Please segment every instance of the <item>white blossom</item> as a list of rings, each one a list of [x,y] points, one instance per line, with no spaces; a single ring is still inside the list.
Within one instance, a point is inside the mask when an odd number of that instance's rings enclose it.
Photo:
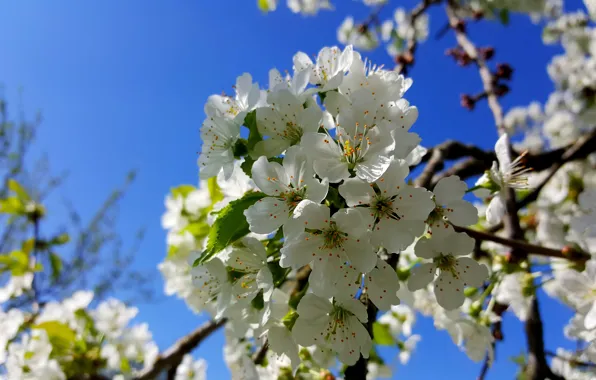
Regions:
[[[254,181],[259,189],[268,195],[246,210],[245,215],[250,226],[252,232],[265,234],[273,232],[283,225],[286,236],[293,236],[295,228],[300,228],[293,219],[292,215],[299,203],[306,199],[319,203],[327,196],[328,184],[326,180],[320,182],[315,178],[311,161],[304,150],[295,146],[287,149],[282,165],[275,162],[268,162],[265,157],[260,157],[254,164],[252,169]]]
[[[294,65],[295,69],[301,71],[307,69],[311,71],[310,79],[310,83],[319,86],[319,91],[327,91],[336,89],[341,84],[346,73],[352,64],[353,54],[353,49],[350,44],[342,51],[337,47],[325,47],[319,52],[315,64],[305,53],[301,52],[297,53],[294,57]]]
[[[409,172],[406,161],[394,159],[383,175],[374,182],[379,190],[358,178],[350,178],[346,180],[339,187],[339,191],[349,206],[361,210],[369,228],[372,229],[371,243],[376,246],[382,246],[391,252],[399,252],[414,242],[415,238],[423,234],[425,230],[425,221],[435,206],[432,200],[432,193],[422,188],[415,188],[406,184],[405,179]]]
[[[450,226],[448,232],[434,234],[431,239],[423,238],[416,243],[415,252],[418,257],[425,259],[433,259],[431,263],[423,263],[413,268],[408,283],[408,288],[412,291],[426,287],[429,283],[434,282],[434,293],[440,306],[448,310],[452,310],[461,306],[465,300],[464,291],[465,286],[479,287],[488,277],[488,268],[469,257],[461,257],[471,253],[474,246],[474,240],[464,233],[455,233]]]
[[[256,113],[258,130],[261,135],[268,138],[257,143],[255,150],[259,155],[263,155],[269,157],[278,156],[291,146],[299,143],[303,135],[310,132],[316,132],[321,125],[322,112],[319,106],[315,103],[310,103],[307,108],[302,101],[295,95],[288,90],[281,90],[269,93],[268,97],[268,101],[271,106],[257,108]]]
[[[207,362],[203,359],[199,359],[195,361],[191,355],[188,354],[183,357],[182,361],[176,370],[175,380],[205,380],[206,378]]]
[[[505,203],[508,189],[524,189],[528,188],[528,174],[530,170],[523,165],[523,154],[511,161],[509,139],[507,134],[503,134],[498,140],[495,146],[495,152],[497,156],[498,162],[493,162],[492,168],[482,177],[477,181],[476,186],[484,186],[489,189],[492,198],[486,210],[486,215],[487,221],[491,224],[496,224],[500,222],[506,211],[506,207]]]
[[[319,345],[326,346],[337,352],[339,359],[346,365],[354,364],[358,359],[360,355],[367,358],[372,345],[370,336],[363,324],[367,321],[366,307],[360,301],[353,299],[341,301],[330,301],[312,294],[306,294],[299,303],[297,311],[299,315],[292,329],[292,336],[297,343],[303,346]]]

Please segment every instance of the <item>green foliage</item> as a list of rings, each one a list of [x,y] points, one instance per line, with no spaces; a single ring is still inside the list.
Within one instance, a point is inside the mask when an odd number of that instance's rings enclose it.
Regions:
[[[292,268],[283,268],[279,265],[279,261],[273,261],[267,263],[267,266],[271,272],[275,286],[280,286],[285,280],[287,276],[290,272]]]
[[[63,356],[72,350],[74,346],[76,338],[76,333],[66,324],[56,321],[47,321],[33,326],[33,329],[38,329],[45,330],[49,339],[49,340],[53,347],[52,355],[57,356]]]
[[[197,189],[193,186],[184,184],[186,185],[180,185],[171,189],[171,193],[174,198],[181,197],[185,198],[186,197],[192,192]]]
[[[48,243],[51,245],[63,245],[68,243],[69,241],[70,243],[70,237],[67,233],[63,233],[63,234],[58,235],[51,239]]]
[[[255,147],[258,142],[263,141],[263,138],[258,130],[256,116],[256,110],[252,111],[246,115],[244,122],[245,127],[249,129],[249,134],[247,142],[247,147],[250,155],[254,158],[258,158],[253,155]]]
[[[22,185],[21,185],[15,180],[11,178],[8,182],[8,188],[16,194],[17,198],[21,200],[22,201],[27,201],[31,200],[30,196],[29,195]]]
[[[8,197],[0,200],[0,213],[3,213],[15,215],[23,215],[25,212],[25,206],[19,198],[15,197]]]
[[[377,322],[373,322],[373,331],[374,343],[379,345],[392,346],[396,344],[396,343],[391,333],[388,325]]]
[[[509,25],[510,21],[510,13],[508,9],[501,9],[498,14],[499,19],[502,24],[506,26]]]
[[[207,184],[211,200],[212,200],[212,204],[219,202],[224,199],[224,195],[221,189],[217,183],[217,177],[213,177],[208,179]]]
[[[257,5],[260,10],[265,13],[266,13],[272,10],[269,5],[269,1],[267,0],[257,0]]]
[[[195,262],[195,266],[206,261],[235,241],[241,238],[249,233],[249,226],[244,215],[244,211],[266,196],[263,192],[248,192],[241,198],[230,203],[219,212],[217,218],[209,232],[208,237],[207,248]]]
[[[256,111],[252,111],[246,115],[244,122],[245,127],[249,129],[249,134],[247,142],[248,155],[244,157],[244,161],[241,165],[242,170],[249,176],[252,176],[251,170],[253,165],[256,160],[261,155],[255,151],[256,144],[264,140],[263,138],[258,130],[256,119]]]
[[[257,161],[248,156],[246,157],[245,157],[244,161],[240,166],[244,173],[249,176],[252,176],[252,167],[255,161]]]
[[[129,360],[124,356],[122,356],[121,359],[120,368],[123,373],[129,373],[131,370],[131,366]]]
[[[62,260],[59,255],[53,252],[51,252],[49,256],[51,269],[51,278],[53,282],[55,282],[59,279],[61,272],[63,268],[63,264]]]
[[[247,155],[249,151],[248,148],[248,142],[244,139],[241,138],[237,140],[232,149],[234,157],[238,159]]]
[[[511,357],[510,356],[510,360],[518,366],[518,371],[517,371],[515,379],[518,380],[528,380],[528,377],[525,372],[525,369],[527,365],[527,358],[526,353],[522,351],[519,355]]]
[[[30,271],[29,262],[29,258],[28,254],[21,250],[16,250],[6,254],[0,255],[0,272],[10,271],[12,276],[21,276]]]
[[[255,297],[251,302],[252,307],[253,307],[258,310],[262,310],[264,308],[265,304],[263,295],[263,291],[261,290]]]
[[[194,222],[196,223],[191,223],[187,225],[184,229],[182,229],[180,233],[183,233],[187,231],[191,233],[195,238],[196,239],[200,239],[204,238],[208,235],[210,228],[210,227],[207,223],[203,222]]]
[[[398,52],[403,50],[404,46],[404,39],[398,35],[397,34],[397,33],[394,28],[394,30],[392,32],[393,40],[394,42],[393,43],[395,47]]]

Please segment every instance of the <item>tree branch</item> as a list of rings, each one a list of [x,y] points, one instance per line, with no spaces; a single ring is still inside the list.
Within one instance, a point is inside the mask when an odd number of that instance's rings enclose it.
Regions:
[[[345,372],[344,380],[361,380],[366,379],[368,371],[368,363],[369,359],[360,355],[358,361],[353,365],[348,367]],[[377,318],[378,308],[368,299],[366,300],[367,308],[367,322],[365,326],[370,335],[371,339],[374,339],[373,329],[373,325]],[[386,261],[390,267],[394,269],[397,267],[399,260],[399,253],[392,253]]]
[[[453,0],[448,0],[447,9],[447,15],[450,24],[455,33],[457,42],[477,66],[483,85],[484,91],[486,95],[489,107],[493,114],[494,120],[499,134],[505,133],[503,111],[498,99],[495,89],[495,85],[496,81],[493,75],[482,56],[479,53],[477,48],[467,36],[463,21],[457,17],[455,10],[459,5]]]
[[[522,251],[526,254],[535,254],[548,257],[565,259],[576,262],[584,262],[590,259],[591,256],[589,254],[571,249],[566,249],[558,250],[528,243],[524,241],[511,239],[464,227],[458,226],[453,226],[457,232],[465,232],[471,237],[477,240],[490,241],[512,248],[519,251]]]
[[[546,379],[555,380],[566,380],[561,376],[553,373],[546,360],[546,355],[544,347],[543,332],[543,325],[539,311],[538,299],[534,295],[528,317],[525,323],[525,330],[528,349],[528,362],[525,370],[528,380],[542,380]]]
[[[135,377],[135,380],[146,380],[155,379],[162,371],[166,371],[179,365],[185,354],[189,353],[198,346],[206,338],[225,324],[228,320],[224,318],[219,321],[209,321],[207,322],[176,342],[162,354],[160,354],[154,364],[141,372]]]
[[[557,355],[557,353],[549,351],[545,351],[545,354],[552,357],[565,361],[573,365],[573,366],[590,368],[594,368],[596,367],[596,363],[589,362],[577,360],[576,359],[564,357]]]
[[[592,132],[581,137],[573,144],[564,151],[559,160],[555,161],[552,165],[547,175],[540,184],[533,188],[532,192],[520,201],[517,205],[518,209],[522,208],[537,200],[540,192],[544,187],[554,176],[561,167],[568,162],[581,157],[582,156],[586,156],[596,149],[596,129],[592,131]]]
[[[579,139],[577,142],[568,146],[537,154],[527,154],[524,158],[526,167],[532,168],[536,172],[548,169],[553,169],[556,164],[563,160],[567,162],[585,158],[590,154],[596,151],[596,132],[592,132]],[[476,156],[469,154],[475,151],[468,151],[464,154],[459,155],[455,154],[444,159],[456,159],[464,157],[470,157],[457,163],[446,170],[433,176],[431,186],[434,186],[439,180],[448,176],[456,175],[463,179],[465,179],[482,174],[491,167],[493,161],[497,159],[494,152],[484,151],[477,147],[482,152],[482,156]],[[429,149],[429,151],[423,158],[422,162],[430,161],[434,150],[442,145]],[[513,155],[515,157],[520,156],[515,151]]]
[[[361,380],[366,379],[368,371],[368,358],[365,358],[361,355],[358,360],[354,365],[348,367],[345,372],[344,380]],[[371,339],[373,339],[373,325],[377,318],[378,308],[369,300],[366,302],[368,303],[367,308],[368,321],[365,327],[371,336]]]
[[[414,32],[414,36],[407,42],[407,45],[405,51],[397,57],[397,61],[398,65],[396,66],[395,71],[404,75],[407,75],[408,70],[414,63],[414,55],[417,49],[418,43]],[[443,0],[424,0],[416,6],[410,13],[410,22],[412,26],[413,26],[418,18],[427,11],[427,10],[431,5],[440,3]]]
[[[467,37],[464,22],[457,17],[455,10],[459,5],[455,0],[448,0],[447,9],[447,14],[450,24],[454,30],[458,43],[475,63],[479,72],[487,98],[489,108],[492,112],[499,136],[507,133],[504,123],[503,110],[498,100],[498,95],[496,91],[497,79],[490,70],[476,47]],[[547,363],[544,348],[543,326],[539,310],[537,297],[534,297],[530,310],[530,314],[525,323],[525,330],[528,348],[528,364],[524,371],[527,380],[559,380],[563,378],[554,374]],[[516,260],[522,260],[526,258],[529,252],[525,240],[524,232],[521,228],[518,213],[518,208],[514,190],[509,188],[505,195],[505,202],[506,214],[504,218],[504,225],[507,238],[512,241],[519,240],[512,248],[511,255]],[[509,152],[513,155],[512,147],[508,146]]]
[[[429,187],[434,175],[438,172],[443,169],[446,160],[455,160],[464,157],[472,157],[481,162],[492,162],[495,157],[494,153],[486,151],[476,146],[462,143],[458,141],[448,140],[434,147],[430,148],[422,159],[421,163],[428,162],[423,171],[416,181],[417,186],[425,187]]]

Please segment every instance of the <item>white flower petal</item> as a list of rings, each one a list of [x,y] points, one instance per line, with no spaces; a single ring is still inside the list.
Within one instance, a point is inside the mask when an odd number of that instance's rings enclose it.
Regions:
[[[423,263],[413,268],[412,268],[410,276],[408,279],[408,289],[411,291],[415,291],[426,287],[429,283],[433,281],[436,271],[436,266],[432,263]]]
[[[434,293],[440,306],[447,310],[453,310],[463,305],[465,299],[463,282],[461,280],[453,276],[451,272],[447,271],[441,271],[434,284]]]
[[[268,234],[275,231],[285,223],[289,218],[290,211],[285,201],[272,197],[267,197],[261,199],[244,211],[245,216],[249,225],[250,230],[255,233],[262,234]]]
[[[434,188],[433,191],[436,197],[437,204],[441,205],[445,205],[453,201],[460,200],[465,194],[468,187],[458,176],[450,176],[440,180]]]
[[[464,283],[465,286],[480,287],[489,276],[488,269],[486,266],[477,262],[473,259],[468,257],[461,257],[457,259],[455,264],[455,268],[459,276]]]
[[[497,193],[490,202],[486,210],[486,217],[489,224],[494,225],[499,223],[503,217],[506,211],[505,201],[504,200],[500,193]]]

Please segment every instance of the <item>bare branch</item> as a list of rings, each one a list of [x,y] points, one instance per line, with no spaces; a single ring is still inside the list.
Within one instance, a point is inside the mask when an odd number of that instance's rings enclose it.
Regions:
[[[456,39],[458,43],[472,60],[474,61],[478,68],[489,107],[492,111],[495,123],[500,134],[504,133],[503,112],[502,108],[499,102],[495,87],[496,80],[487,65],[481,54],[479,54],[477,47],[470,41],[463,27],[463,20],[458,19],[455,10],[459,5],[453,0],[448,0],[447,13],[450,25],[455,32]]]
[[[414,64],[414,55],[417,49],[418,43],[416,39],[416,34],[407,43],[405,51],[396,58],[398,64],[395,69],[396,72],[407,75],[408,68]],[[440,3],[443,0],[424,0],[416,6],[410,13],[410,21],[413,26],[417,19],[423,14],[424,14],[431,5]]]
[[[471,237],[478,240],[491,241],[523,252],[527,254],[535,254],[548,257],[565,259],[576,262],[584,262],[590,259],[591,256],[589,254],[571,249],[566,249],[558,250],[528,243],[524,241],[511,239],[480,231],[471,229],[466,227],[454,226],[454,229],[459,232],[465,232]]]
[[[532,168],[535,171],[542,171],[548,169],[552,170],[561,160],[568,162],[585,158],[590,154],[596,151],[596,133],[593,132],[581,138],[575,143],[568,146],[537,154],[527,154],[524,158],[526,167]],[[456,175],[463,179],[465,179],[482,174],[491,167],[492,162],[496,160],[496,156],[494,152],[484,151],[476,147],[480,151],[468,150],[465,153],[453,155],[444,159],[456,159],[464,157],[470,157],[457,163],[448,169],[440,173],[433,176],[431,183],[433,187],[439,180],[448,176]],[[422,162],[429,161],[435,149],[442,145],[429,149]],[[520,155],[514,151],[513,156],[516,157]],[[530,204],[524,202],[523,206]],[[470,149],[474,146],[466,146]],[[479,155],[471,154],[475,153]]]
[[[445,161],[458,159],[464,157],[472,157],[481,162],[487,161],[491,163],[494,158],[494,153],[485,151],[478,147],[452,140],[448,140],[434,147],[429,149],[427,153],[423,158],[422,162],[428,162],[421,175],[417,178],[416,182],[417,186],[425,187],[429,187],[435,174],[444,168]]]
[[[477,48],[468,38],[465,31],[465,23],[457,17],[456,12],[458,4],[455,0],[448,0],[447,9],[447,14],[450,24],[455,32],[456,38],[459,44],[467,54],[476,64],[482,81],[489,107],[492,112],[499,135],[503,135],[507,132],[504,123],[503,110],[498,100],[498,96],[505,94],[502,91],[498,92],[498,79],[490,70]],[[525,370],[525,377],[529,380],[562,380],[560,376],[553,374],[546,360],[544,345],[543,327],[538,305],[538,298],[534,296],[529,316],[525,324],[525,330],[528,348],[528,364]],[[514,189],[507,189],[505,196],[505,202],[506,214],[504,218],[505,231],[509,242],[514,241],[515,243],[512,247],[511,255],[516,260],[522,260],[527,257],[530,248],[524,240],[524,233],[520,225],[518,210]],[[513,148],[509,146],[510,152],[513,156]]]
[[[555,380],[566,380],[561,376],[553,373],[546,360],[546,355],[544,347],[543,332],[543,325],[539,311],[538,299],[534,295],[530,309],[525,325],[526,338],[528,347],[528,361],[525,373],[526,372],[528,380],[542,380],[546,379]]]
[[[154,364],[136,376],[134,380],[146,380],[155,379],[162,371],[166,371],[173,367],[178,366],[182,360],[185,354],[189,353],[198,346],[206,338],[225,324],[228,320],[224,318],[217,322],[213,321],[207,322],[176,342],[162,354],[160,354]]]
[[[560,360],[566,361],[567,362],[574,366],[580,367],[591,368],[596,368],[596,363],[577,360],[576,359],[564,357],[557,355],[557,353],[549,351],[545,351],[545,354],[548,356],[554,357]]]
[[[592,131],[592,132],[581,137],[573,144],[568,148],[565,151],[558,160],[553,163],[547,175],[540,184],[533,188],[532,192],[524,198],[518,203],[518,210],[537,200],[540,192],[562,166],[568,162],[581,157],[582,156],[586,156],[596,149],[596,130]]]
[[[368,371],[368,363],[369,359],[360,355],[359,359],[354,365],[347,367],[344,378],[347,380],[357,380],[366,379]],[[378,308],[368,299],[366,299],[367,311],[367,322],[365,326],[372,340],[374,338],[373,329],[373,325],[377,318]],[[399,253],[392,253],[387,260],[387,264],[392,268],[395,269],[399,261]]]

